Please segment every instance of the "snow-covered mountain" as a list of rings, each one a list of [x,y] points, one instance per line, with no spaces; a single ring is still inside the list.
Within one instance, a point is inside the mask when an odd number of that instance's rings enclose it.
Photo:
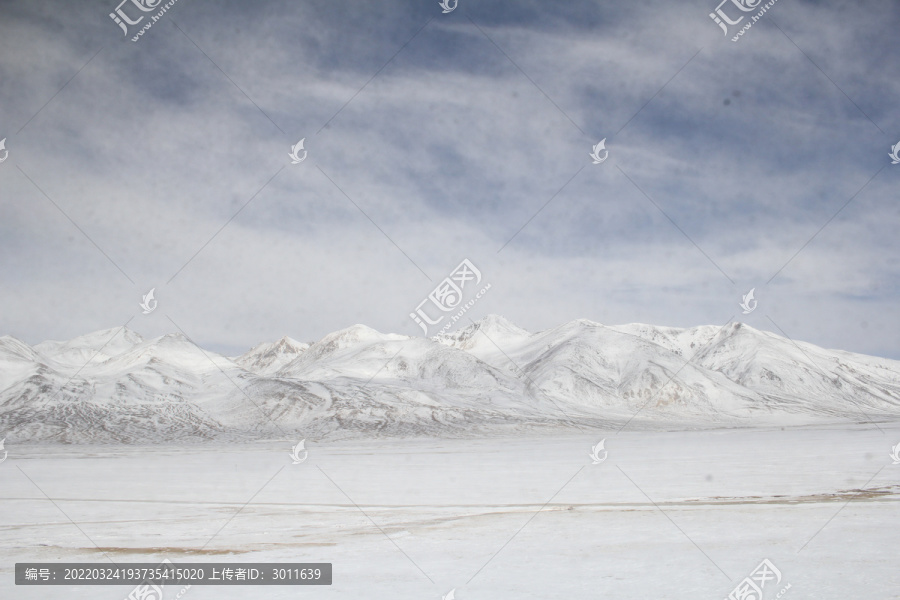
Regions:
[[[824,349],[735,323],[684,329],[635,324],[611,327],[580,319],[540,333],[529,333],[499,316],[489,316],[460,331],[430,339],[382,333],[358,324],[307,345],[287,337],[273,343],[262,343],[241,356],[228,358],[200,348],[179,334],[148,340],[124,328],[100,331],[65,342],[43,342],[32,347],[9,336],[0,337],[0,433],[11,442],[37,441],[149,443],[208,439],[363,436],[452,436],[497,433],[538,428],[612,429],[650,427],[682,428],[810,423],[832,421],[875,422],[900,419],[900,361]]]
[[[232,359],[238,365],[258,375],[269,375],[273,374],[286,364],[293,360],[308,348],[310,344],[296,341],[286,336],[273,343],[265,342],[259,344],[246,353]]]

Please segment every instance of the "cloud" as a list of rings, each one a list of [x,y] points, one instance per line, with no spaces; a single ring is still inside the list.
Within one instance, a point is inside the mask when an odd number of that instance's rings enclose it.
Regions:
[[[0,28],[0,116],[7,125],[11,158],[0,167],[0,230],[3,234],[0,330],[30,341],[69,337],[124,322],[137,312],[141,294],[156,286],[161,310],[128,325],[144,333],[172,331],[172,320],[208,347],[236,350],[284,335],[309,340],[356,322],[413,335],[419,330],[407,314],[464,256],[473,260],[494,285],[475,311],[502,313],[530,330],[581,317],[609,323],[640,321],[682,326],[725,322],[751,286],[761,301],[752,325],[823,345],[899,357],[897,318],[890,309],[897,292],[895,170],[884,164],[898,126],[891,100],[898,95],[900,67],[886,57],[898,11],[871,2],[851,12],[837,3],[779,5],[736,44],[722,38],[703,3],[646,3],[617,6],[486,3],[441,15],[438,7],[409,3],[194,3],[177,4],[136,43],[128,42],[108,17],[112,3],[4,7]],[[591,166],[589,147],[606,136],[611,160]],[[308,161],[291,166],[286,152],[305,136]],[[24,172],[60,207],[61,212],[25,177]]]

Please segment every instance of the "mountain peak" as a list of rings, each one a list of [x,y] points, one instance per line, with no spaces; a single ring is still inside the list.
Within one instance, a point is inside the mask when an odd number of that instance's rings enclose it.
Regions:
[[[394,334],[384,334],[370,327],[360,324],[356,324],[349,327],[330,333],[319,340],[317,344],[326,344],[335,342],[340,344],[384,340],[396,340],[403,339],[405,336]]]
[[[233,358],[233,362],[256,374],[265,375],[273,374],[279,369],[293,360],[309,348],[309,344],[300,342],[285,335],[276,342],[264,342],[257,345],[243,355]]]
[[[409,339],[408,336],[393,334],[383,334],[374,329],[364,325],[357,324],[331,333],[311,345],[310,350],[317,356],[331,353],[337,350],[355,346]]]
[[[8,335],[0,336],[0,355],[5,354],[9,356],[14,356],[26,360],[34,360],[36,355],[34,350],[27,344],[16,338]]]
[[[497,331],[504,330],[527,334],[530,333],[519,327],[506,318],[500,315],[491,313],[487,315],[475,323],[482,328]]]
[[[477,321],[471,326],[487,335],[492,337],[497,336],[504,338],[518,338],[530,336],[530,332],[516,325],[512,322],[504,317],[496,314],[490,314]]]
[[[300,342],[288,336],[284,336],[270,346],[269,352],[281,355],[295,355],[301,353],[309,347],[308,343]]]
[[[125,327],[116,327],[97,331],[76,337],[66,341],[58,341],[48,340],[35,345],[34,350],[46,357],[63,362],[67,362],[71,360],[78,362],[97,353],[101,353],[103,357],[113,357],[127,352],[144,341],[141,335]]]
[[[299,346],[305,344],[296,340],[288,336],[284,336],[277,341],[277,345],[282,345],[282,344],[290,346]]]
[[[492,345],[515,340],[525,339],[533,334],[519,327],[504,317],[494,314],[490,314],[454,333],[439,334],[434,338],[441,344],[452,346],[468,351],[485,342]]]

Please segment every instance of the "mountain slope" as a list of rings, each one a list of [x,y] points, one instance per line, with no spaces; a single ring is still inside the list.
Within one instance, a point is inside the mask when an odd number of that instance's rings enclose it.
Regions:
[[[296,358],[309,348],[310,344],[302,343],[286,336],[273,343],[266,342],[259,344],[243,355],[231,359],[238,365],[258,375],[271,375]]]

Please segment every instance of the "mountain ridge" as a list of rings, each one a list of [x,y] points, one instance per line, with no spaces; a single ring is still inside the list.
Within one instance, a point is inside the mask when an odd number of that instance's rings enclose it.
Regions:
[[[294,437],[466,436],[541,429],[679,428],[748,426],[847,421],[868,423],[900,419],[900,361],[820,348],[737,323],[681,329],[641,324],[609,326],[580,318],[534,334],[494,314],[457,331],[429,338],[384,333],[356,324],[307,344],[288,337],[258,344],[240,356],[226,357],[200,348],[179,333],[146,340],[126,328],[104,330],[60,342],[43,342],[32,347],[9,336],[0,337],[0,432],[10,441],[88,443],[175,443],[223,438],[254,439]]]

